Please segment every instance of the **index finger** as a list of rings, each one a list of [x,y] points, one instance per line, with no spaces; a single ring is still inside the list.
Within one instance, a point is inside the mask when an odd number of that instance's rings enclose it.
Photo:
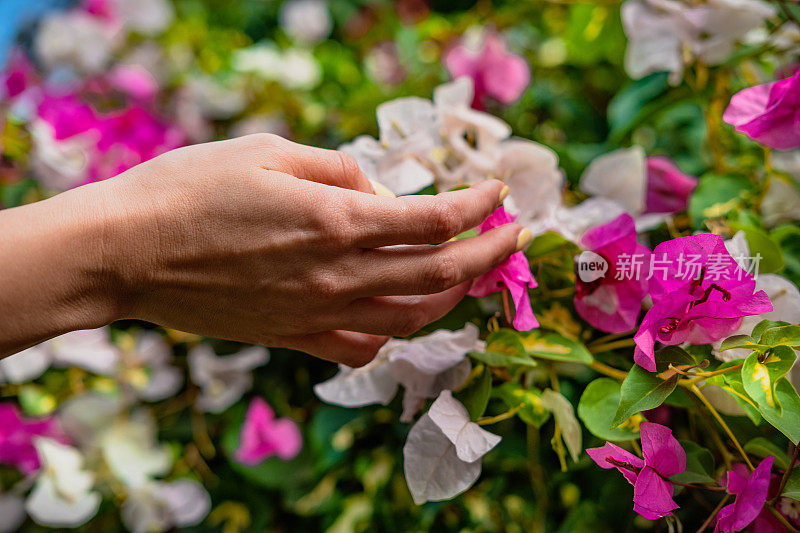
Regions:
[[[351,213],[353,224],[358,226],[356,244],[364,249],[403,244],[436,244],[447,241],[459,234],[477,226],[500,205],[508,190],[501,181],[491,179],[465,189],[432,195],[414,195],[395,198],[358,195],[358,200],[353,203]]]

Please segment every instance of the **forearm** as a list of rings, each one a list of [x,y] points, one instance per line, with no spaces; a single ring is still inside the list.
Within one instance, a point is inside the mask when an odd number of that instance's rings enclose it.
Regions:
[[[0,211],[0,326],[0,357],[6,356],[47,339],[69,331],[97,327],[111,322],[117,313],[117,299],[114,294],[114,275],[105,257],[106,232],[110,223],[104,206],[102,189],[98,183],[72,190],[43,201],[20,207]]]

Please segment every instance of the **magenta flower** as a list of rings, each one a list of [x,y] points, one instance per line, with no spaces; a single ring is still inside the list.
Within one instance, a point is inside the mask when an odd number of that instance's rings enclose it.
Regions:
[[[40,468],[39,456],[34,446],[34,438],[38,436],[50,438],[66,444],[68,443],[68,439],[61,429],[56,418],[52,417],[37,419],[26,419],[22,418],[16,406],[4,402],[0,407],[0,463],[14,464],[25,476],[34,472]]]
[[[74,95],[53,96],[48,94],[41,101],[38,108],[38,115],[53,128],[54,135],[56,140],[63,140],[71,137],[97,128],[99,119],[92,108]]]
[[[446,53],[444,60],[446,68],[453,79],[463,76],[471,78],[474,84],[474,96],[472,105],[475,109],[484,110],[484,100],[488,96],[504,104],[509,104],[518,99],[530,83],[530,69],[524,57],[509,52],[503,38],[491,31],[486,31],[478,49],[468,46],[463,39]]]
[[[671,159],[661,156],[652,156],[647,158],[647,180],[645,213],[672,213],[682,211],[687,208],[689,197],[699,181],[695,177],[685,174],[679,169]]]
[[[586,232],[582,238],[581,245],[603,258],[608,265],[605,275],[596,279],[584,281],[579,271],[576,276],[576,288],[574,302],[577,311],[589,324],[601,330],[612,333],[620,333],[634,329],[637,323],[641,308],[642,301],[647,293],[647,270],[649,266],[650,250],[646,247],[637,243],[635,224],[631,216],[627,214],[622,214],[610,222],[593,228]],[[640,272],[635,272],[633,267],[625,270],[625,265],[633,266],[635,260]],[[579,261],[575,268],[579,268],[584,264]]]
[[[654,305],[646,314],[634,338],[636,345],[634,359],[637,364],[651,372],[656,372],[655,342],[673,346],[685,342],[693,344],[707,344],[721,339],[735,332],[744,317],[772,311],[772,305],[765,291],[755,292],[755,281],[752,275],[742,270],[728,252],[720,235],[700,234],[670,240],[659,244],[653,252],[649,290]]]
[[[512,326],[519,331],[526,331],[540,326],[533,313],[527,288],[537,288],[537,283],[532,275],[528,261],[523,252],[516,252],[494,269],[475,280],[468,294],[474,297],[483,297],[506,289],[510,292],[515,309],[515,315]],[[502,206],[482,222],[478,229],[480,233],[513,222],[517,217],[508,214]]]
[[[770,471],[775,457],[766,457],[751,474],[743,464],[735,464],[727,475],[727,480],[723,483],[728,493],[736,495],[734,503],[725,506],[718,512],[717,517],[715,532],[736,532],[743,529],[756,519],[761,512],[767,498],[770,482]]]
[[[723,115],[723,120],[735,127],[736,131],[743,133],[758,142],[772,148],[784,150],[800,147],[800,70],[788,78],[747,88],[734,95]]]
[[[17,49],[12,52],[0,77],[1,98],[10,100],[21,94],[35,83],[35,74],[34,69],[27,56],[22,50]]]
[[[241,429],[239,446],[235,453],[235,457],[237,461],[248,466],[257,466],[269,457],[277,456],[284,460],[289,460],[296,457],[302,447],[302,437],[296,422],[289,418],[282,418],[276,419],[273,410],[263,399],[256,397],[250,403]]]
[[[670,428],[654,423],[644,422],[640,424],[643,459],[609,442],[599,448],[591,448],[586,450],[592,459],[603,469],[617,468],[634,487],[634,511],[650,521],[672,514],[672,510],[679,508],[673,499],[673,487],[668,478],[686,470],[686,453],[673,436]]]

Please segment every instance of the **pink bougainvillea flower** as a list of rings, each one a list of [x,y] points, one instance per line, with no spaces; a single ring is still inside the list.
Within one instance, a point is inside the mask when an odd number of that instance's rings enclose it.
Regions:
[[[289,418],[282,418],[276,419],[273,410],[263,399],[256,397],[250,402],[241,430],[239,447],[235,452],[235,457],[237,461],[248,466],[256,466],[272,456],[277,456],[285,461],[296,457],[302,447],[302,437],[296,422]]]
[[[647,293],[647,271],[650,259],[650,249],[637,243],[634,219],[629,214],[622,214],[610,222],[593,228],[586,232],[582,238],[581,243],[585,248],[602,257],[609,267],[604,276],[584,282],[580,272],[576,276],[576,290],[574,300],[576,310],[591,325],[601,330],[612,333],[621,333],[635,328],[641,309],[642,301]],[[579,268],[585,263],[578,261],[575,268]]]
[[[739,532],[756,519],[761,512],[767,498],[770,482],[770,471],[775,457],[765,457],[751,474],[744,464],[735,464],[727,474],[727,479],[722,481],[728,493],[736,495],[735,502],[722,508],[717,515],[715,532]]]
[[[755,281],[752,275],[742,270],[727,250],[720,235],[701,234],[664,241],[653,250],[649,290],[654,305],[646,314],[634,338],[636,345],[634,361],[651,372],[656,372],[655,342],[673,346],[685,342],[693,344],[707,344],[721,339],[735,332],[745,316],[761,314],[772,310],[772,305],[765,291],[755,291]]]
[[[735,94],[723,115],[723,120],[735,127],[736,131],[746,134],[754,140],[771,148],[783,150],[800,147],[800,70],[786,79],[750,87]]]
[[[159,89],[157,80],[148,70],[139,65],[127,65],[123,64],[115,67],[109,73],[107,77],[110,84],[117,89],[127,94],[132,98],[139,100],[150,100],[157,94]]]
[[[43,97],[38,108],[38,115],[53,128],[55,139],[59,141],[97,128],[99,119],[92,107],[81,101],[77,96],[72,94],[55,96],[48,94]]]
[[[7,99],[13,99],[21,94],[35,82],[35,72],[33,66],[25,53],[21,50],[17,49],[11,53],[3,71],[0,75],[0,98]]]
[[[474,83],[474,94],[472,106],[476,109],[484,109],[484,99],[488,96],[504,104],[509,104],[518,99],[530,83],[530,68],[524,57],[509,52],[503,38],[491,31],[486,30],[479,45],[475,46],[463,39],[446,53],[444,60],[445,66],[453,79],[463,76],[471,78]]]
[[[526,331],[540,326],[533,313],[527,288],[537,288],[537,283],[532,275],[528,261],[523,252],[521,251],[511,255],[508,259],[491,271],[476,279],[468,294],[474,297],[483,297],[506,289],[510,292],[515,308],[515,315],[512,326],[519,331]],[[502,206],[482,222],[478,229],[480,233],[513,222],[517,217],[508,214]]]
[[[16,406],[4,402],[0,407],[0,463],[14,464],[25,476],[39,470],[40,464],[39,457],[34,445],[34,438],[38,436],[50,438],[66,444],[68,442],[55,417],[49,417],[38,419],[23,419]]]
[[[673,487],[668,478],[686,470],[686,456],[685,452],[673,435],[669,428],[655,423],[643,422],[640,427],[643,459],[609,442],[602,447],[586,449],[587,453],[600,467],[606,469],[617,468],[634,487],[634,511],[647,519],[652,520],[671,515],[673,510],[679,507],[673,500]]]
[[[689,196],[698,184],[697,178],[683,173],[670,158],[659,156],[652,156],[647,158],[647,181],[645,205],[645,213],[672,213],[682,211],[687,208]]]

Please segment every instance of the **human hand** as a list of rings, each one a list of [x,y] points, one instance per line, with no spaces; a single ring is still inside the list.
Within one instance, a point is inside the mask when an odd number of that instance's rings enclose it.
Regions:
[[[116,296],[115,318],[138,318],[189,332],[252,343],[298,349],[320,357],[355,366],[368,362],[390,335],[407,335],[447,313],[467,293],[472,280],[503,261],[530,240],[530,233],[513,223],[475,237],[449,242],[452,237],[481,223],[501,202],[502,183],[493,179],[463,190],[431,196],[377,197],[353,159],[346,154],[299,145],[267,134],[181,148],[158,157],[100,184],[105,203],[104,263],[114,279],[107,284]]]

